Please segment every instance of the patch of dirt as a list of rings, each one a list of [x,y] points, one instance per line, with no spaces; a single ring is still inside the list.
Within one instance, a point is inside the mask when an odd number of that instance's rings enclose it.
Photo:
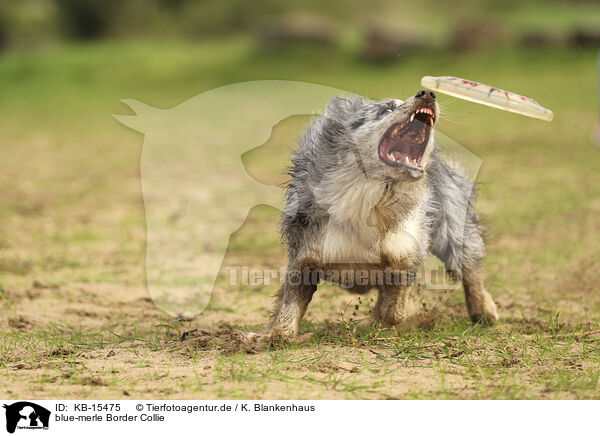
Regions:
[[[23,330],[31,327],[32,323],[32,322],[20,314],[19,316],[11,318],[8,319],[8,326],[15,329],[19,330]]]

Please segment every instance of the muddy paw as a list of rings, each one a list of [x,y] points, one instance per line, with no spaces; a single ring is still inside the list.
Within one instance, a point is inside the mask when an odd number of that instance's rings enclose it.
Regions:
[[[312,333],[308,333],[300,336],[289,336],[274,332],[265,333],[243,332],[237,332],[237,337],[240,348],[248,353],[252,353],[275,348],[282,346],[285,343],[289,343],[293,342],[298,343],[305,343],[312,337]]]
[[[490,295],[490,297],[485,300],[482,308],[480,312],[470,314],[470,317],[473,323],[477,323],[485,325],[492,325],[498,321],[499,317],[496,305]]]
[[[238,332],[237,331],[236,337],[239,348],[247,353],[254,353],[266,350],[267,349],[274,348],[277,344],[281,343],[282,339],[279,335],[275,335],[271,333]]]

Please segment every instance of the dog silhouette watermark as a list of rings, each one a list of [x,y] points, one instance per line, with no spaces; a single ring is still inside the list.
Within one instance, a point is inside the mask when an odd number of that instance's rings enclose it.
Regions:
[[[117,120],[144,135],[140,171],[147,227],[146,275],[150,296],[158,307],[173,316],[192,317],[202,312],[208,304],[219,275],[227,277],[228,271],[224,262],[231,235],[243,226],[250,210],[257,205],[266,205],[282,211],[284,192],[280,184],[268,181],[276,179],[247,169],[241,157],[258,150],[266,164],[260,172],[284,172],[301,129],[287,132],[285,153],[267,151],[274,128],[292,117],[305,116],[307,120],[321,116],[328,102],[335,96],[359,97],[344,90],[309,83],[289,81],[255,81],[234,84],[207,91],[170,109],[158,109],[134,100],[123,100],[136,115],[113,115]],[[473,181],[481,164],[479,157],[437,131],[436,142],[447,160],[458,162]],[[352,156],[353,162],[344,164],[361,165],[361,155]],[[312,189],[318,202],[320,187],[318,182]],[[370,177],[368,170],[363,172],[366,179]],[[456,286],[448,281],[443,287]]]
[[[48,429],[51,412],[45,408],[34,403],[25,401],[21,401],[8,405],[4,404],[6,419],[6,429],[8,433],[14,433],[16,429]]]

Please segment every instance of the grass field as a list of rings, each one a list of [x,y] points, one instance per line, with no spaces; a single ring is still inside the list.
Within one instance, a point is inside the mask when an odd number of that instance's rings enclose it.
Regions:
[[[600,151],[589,140],[598,118],[596,51],[523,51],[515,50],[461,55],[431,51],[384,65],[366,65],[343,51],[296,49],[278,56],[261,53],[246,39],[228,39],[194,44],[178,42],[109,42],[48,48],[35,52],[7,52],[0,59],[0,229],[0,398],[288,398],[320,399],[451,398],[600,398],[600,297],[595,280],[600,274],[599,252],[600,228]],[[208,309],[195,320],[176,323],[153,305],[145,286],[145,220],[138,165],[144,137],[113,120],[111,113],[128,113],[119,100],[130,97],[166,109],[215,86],[247,80],[282,79],[319,83],[371,97],[406,97],[418,90],[421,75],[459,75],[531,96],[556,113],[550,124],[440,96],[445,116],[437,128],[482,158],[479,209],[485,214],[488,231],[487,286],[499,305],[501,320],[493,329],[469,324],[461,291],[428,296],[438,303],[436,324],[409,331],[379,329],[368,320],[372,294],[359,298],[327,285],[319,289],[302,324],[302,333],[315,333],[305,341],[251,354],[231,347],[231,329],[255,330],[266,320],[275,287],[215,291]],[[271,209],[256,210],[232,242],[229,255],[241,263],[264,268],[279,265],[285,252],[276,232],[277,215]]]

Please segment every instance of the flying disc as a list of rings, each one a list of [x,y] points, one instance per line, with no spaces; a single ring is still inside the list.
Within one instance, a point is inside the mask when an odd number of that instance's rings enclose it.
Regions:
[[[421,80],[422,86],[442,93],[466,100],[504,110],[547,121],[551,121],[553,117],[552,111],[540,105],[533,99],[498,88],[472,81],[452,76],[442,76],[438,77],[424,76]]]

